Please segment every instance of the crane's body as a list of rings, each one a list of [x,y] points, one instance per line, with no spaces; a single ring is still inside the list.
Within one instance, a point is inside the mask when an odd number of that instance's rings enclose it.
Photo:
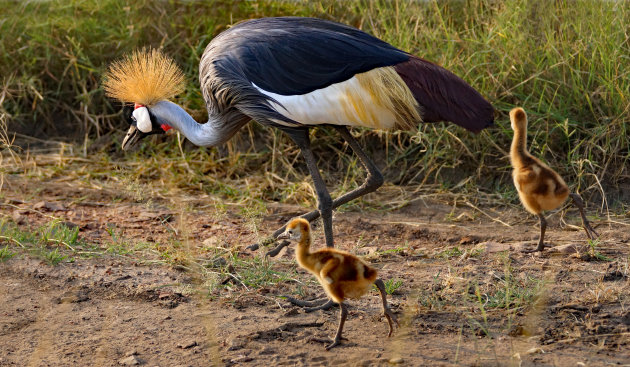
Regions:
[[[348,125],[379,129],[415,129],[420,122],[450,121],[475,133],[493,123],[493,108],[480,94],[461,79],[445,69],[400,50],[385,42],[350,26],[314,18],[281,17],[256,19],[240,23],[219,34],[209,43],[200,60],[200,87],[208,109],[208,122],[199,125],[181,106],[167,100],[174,95],[181,78],[159,54],[138,54],[113,66],[105,85],[108,94],[126,102],[136,103],[136,109],[147,109],[133,113],[135,120],[121,146],[126,150],[146,135],[162,132],[172,127],[178,130],[197,146],[213,146],[226,142],[244,125],[251,120],[280,129],[289,135],[300,148],[313,179],[319,202],[318,209],[302,217],[311,221],[322,215],[327,246],[333,247],[332,222],[332,209],[376,189],[383,183],[382,175],[347,129]],[[308,129],[317,125],[328,125],[334,127],[357,155],[368,173],[365,184],[333,201],[316,166],[316,160],[310,149]],[[285,227],[275,231],[274,236],[281,234]]]

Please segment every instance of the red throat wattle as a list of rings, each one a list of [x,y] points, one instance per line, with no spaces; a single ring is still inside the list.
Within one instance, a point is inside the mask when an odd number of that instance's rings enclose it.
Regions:
[[[169,125],[165,124],[161,124],[160,126],[163,130],[165,132],[173,128]],[[142,107],[147,107],[141,104],[135,103],[134,103],[134,110],[139,108]]]

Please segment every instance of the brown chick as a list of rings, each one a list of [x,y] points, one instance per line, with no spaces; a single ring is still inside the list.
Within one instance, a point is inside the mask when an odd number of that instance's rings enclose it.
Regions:
[[[521,108],[515,108],[510,111],[511,128],[515,131],[510,152],[510,158],[513,169],[512,173],[514,184],[518,192],[520,200],[527,211],[538,216],[540,220],[541,232],[538,246],[532,250],[525,250],[524,252],[544,251],[544,237],[547,223],[542,211],[551,210],[560,206],[570,195],[580,212],[583,226],[589,239],[593,239],[591,232],[597,236],[597,232],[591,227],[584,213],[583,201],[578,194],[570,193],[569,188],[560,175],[544,163],[530,154],[527,149],[527,117],[525,111]]]
[[[333,342],[326,346],[327,351],[340,344],[342,331],[347,315],[347,307],[343,302],[348,298],[359,298],[369,291],[372,284],[376,285],[381,295],[384,313],[389,325],[388,337],[392,335],[394,322],[399,325],[387,302],[385,288],[383,281],[377,278],[377,271],[352,254],[332,248],[326,248],[310,252],[311,239],[309,222],[301,218],[296,218],[289,222],[284,233],[277,237],[298,241],[296,252],[296,258],[299,265],[314,275],[320,283],[330,299],[339,304],[341,312],[338,329]]]

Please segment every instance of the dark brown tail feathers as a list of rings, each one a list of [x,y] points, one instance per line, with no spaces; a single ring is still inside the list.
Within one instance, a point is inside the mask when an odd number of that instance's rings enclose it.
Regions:
[[[421,107],[421,115],[424,122],[450,121],[473,132],[478,132],[494,123],[494,110],[491,104],[487,101],[474,89],[460,78],[449,71],[437,65],[422,59],[412,56],[408,61],[397,64],[394,68],[408,86]]]

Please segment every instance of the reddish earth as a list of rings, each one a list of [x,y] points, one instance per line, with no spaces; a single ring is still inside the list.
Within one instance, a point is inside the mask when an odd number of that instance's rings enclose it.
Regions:
[[[264,366],[299,365],[317,366],[340,365],[476,366],[531,365],[582,366],[630,365],[630,305],[628,271],[630,236],[627,218],[597,219],[593,221],[602,237],[594,253],[585,250],[585,234],[574,227],[560,224],[563,213],[571,224],[578,220],[573,209],[550,216],[546,239],[557,247],[542,254],[523,254],[518,249],[534,243],[539,232],[535,219],[521,210],[489,211],[494,220],[468,207],[449,206],[443,201],[426,200],[393,212],[345,212],[335,214],[336,246],[361,255],[378,268],[382,278],[403,281],[389,299],[402,325],[387,339],[387,324],[381,313],[378,292],[374,291],[359,301],[351,301],[342,345],[330,351],[324,350],[325,340],[335,334],[339,309],[306,314],[280,297],[285,294],[311,299],[323,292],[305,271],[295,269],[291,247],[264,263],[259,253],[245,249],[263,235],[270,233],[304,208],[272,205],[263,217],[248,215],[239,206],[218,206],[212,197],[192,198],[185,195],[164,198],[158,194],[140,203],[118,191],[67,182],[29,182],[7,179],[0,200],[4,223],[16,223],[21,232],[31,232],[57,218],[79,228],[80,243],[72,248],[52,242],[42,246],[49,250],[56,248],[68,258],[54,267],[28,249],[39,245],[0,239],[0,248],[6,246],[17,255],[0,263],[0,366],[134,365],[165,366],[236,365]]]

